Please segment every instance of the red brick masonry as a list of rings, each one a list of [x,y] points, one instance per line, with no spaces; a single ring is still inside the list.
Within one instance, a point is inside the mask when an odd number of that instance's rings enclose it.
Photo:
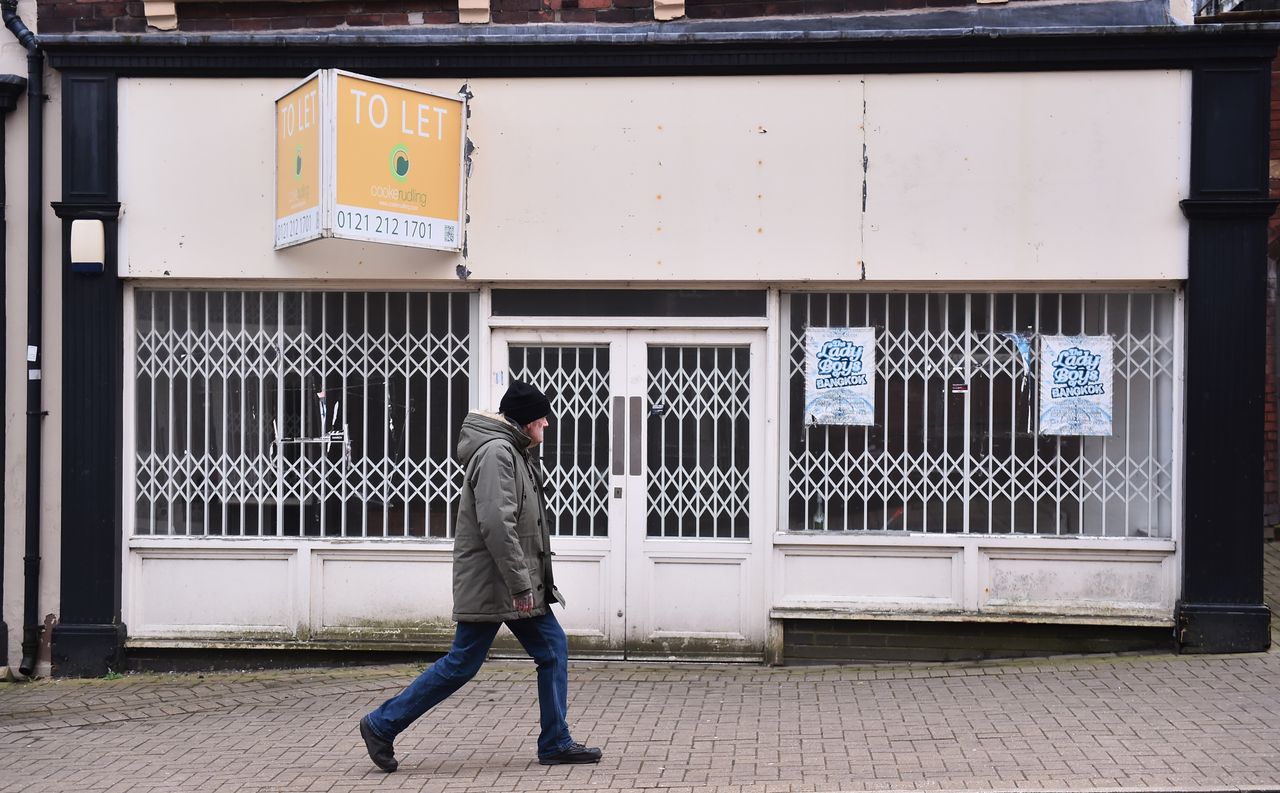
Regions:
[[[178,32],[224,32],[374,27],[458,23],[458,8],[453,0],[370,0],[366,2],[181,2],[177,3]],[[977,5],[976,0],[687,0],[686,12],[689,19],[714,19],[801,15],[855,14],[914,9]],[[500,24],[559,23],[629,23],[653,21],[653,0],[491,0],[491,21]],[[83,32],[163,33],[147,27],[144,4],[137,0],[38,0],[38,32],[59,34]]]

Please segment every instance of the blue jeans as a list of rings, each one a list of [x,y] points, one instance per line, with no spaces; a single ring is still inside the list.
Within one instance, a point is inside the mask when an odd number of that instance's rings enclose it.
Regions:
[[[459,622],[450,651],[429,667],[403,691],[385,702],[366,717],[372,730],[385,740],[391,741],[424,713],[450,696],[474,677],[483,663],[500,626],[497,622]],[[568,679],[567,672],[568,652],[566,635],[549,609],[546,615],[509,621],[505,623],[536,663],[541,729],[537,750],[540,758],[555,754],[569,747],[572,741],[566,720]]]

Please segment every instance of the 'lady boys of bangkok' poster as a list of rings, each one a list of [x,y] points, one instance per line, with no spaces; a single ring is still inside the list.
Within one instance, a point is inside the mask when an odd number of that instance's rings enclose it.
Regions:
[[[1041,435],[1107,436],[1112,435],[1113,403],[1113,339],[1109,336],[1042,336],[1040,354],[1040,414],[1039,431]]]
[[[870,425],[875,423],[876,349],[875,328],[811,328],[807,329],[806,337],[805,424]]]

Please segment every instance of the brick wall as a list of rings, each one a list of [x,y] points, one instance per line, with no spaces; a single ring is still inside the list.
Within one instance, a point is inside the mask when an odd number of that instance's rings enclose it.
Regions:
[[[1142,628],[1117,626],[1029,624],[1009,623],[829,620],[783,620],[783,659],[785,664],[832,663],[855,661],[970,661],[994,658],[1032,657],[1068,653],[1101,653],[1143,651],[1166,652],[1173,648],[1173,633],[1167,628]]]
[[[103,32],[140,33],[147,29],[143,2],[124,2],[120,0],[64,0],[60,2],[37,2],[37,33]]]
[[[458,23],[457,0],[367,0],[363,2],[180,2],[177,6],[178,32],[222,32],[307,29],[323,29]],[[977,0],[688,0],[685,11],[690,19],[715,19],[791,15],[854,14],[889,11],[976,5]],[[503,24],[549,23],[628,23],[653,21],[653,0],[491,0],[491,22]],[[148,33],[144,4],[139,0],[38,0],[38,33],[111,32]]]
[[[710,19],[792,15],[850,14],[926,8],[941,8],[972,5],[976,5],[976,0],[686,0],[686,14],[691,19]]]
[[[350,28],[458,23],[457,0],[428,0],[415,2],[403,0],[369,0],[365,2],[237,2],[177,3],[178,32],[245,32],[273,30]],[[71,0],[60,2],[39,1],[38,6],[38,34],[109,31],[125,33],[147,32],[144,3],[137,0]],[[542,0],[498,0],[514,5],[540,4]]]
[[[457,0],[367,0],[363,2],[184,2],[177,5],[178,31],[195,33],[403,26],[459,23]],[[493,23],[519,24],[532,23],[627,23],[653,20],[653,0],[491,0],[491,14]],[[112,32],[139,33],[148,31],[144,5],[141,1],[107,0],[75,0],[51,2],[38,2],[38,33]]]

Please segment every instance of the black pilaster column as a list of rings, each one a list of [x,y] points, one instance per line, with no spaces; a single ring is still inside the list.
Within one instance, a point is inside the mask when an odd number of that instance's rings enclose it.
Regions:
[[[1178,643],[1184,652],[1264,651],[1269,645],[1269,612],[1263,601],[1262,555],[1264,331],[1265,327],[1266,225],[1276,205],[1268,196],[1270,60],[1256,59],[1197,67],[1193,76],[1191,196],[1181,205],[1190,222],[1189,271],[1186,295],[1187,317],[1185,484],[1182,589],[1177,613]]]
[[[122,286],[117,273],[117,80],[112,74],[68,73],[63,75],[62,166],[62,201],[52,204],[62,221],[62,411],[62,466],[60,619],[53,636],[53,667],[58,676],[96,676],[120,667],[125,630],[121,620],[121,492]],[[71,227],[75,220],[102,221],[105,234],[105,253],[102,272],[86,272],[72,265],[70,251]]]

